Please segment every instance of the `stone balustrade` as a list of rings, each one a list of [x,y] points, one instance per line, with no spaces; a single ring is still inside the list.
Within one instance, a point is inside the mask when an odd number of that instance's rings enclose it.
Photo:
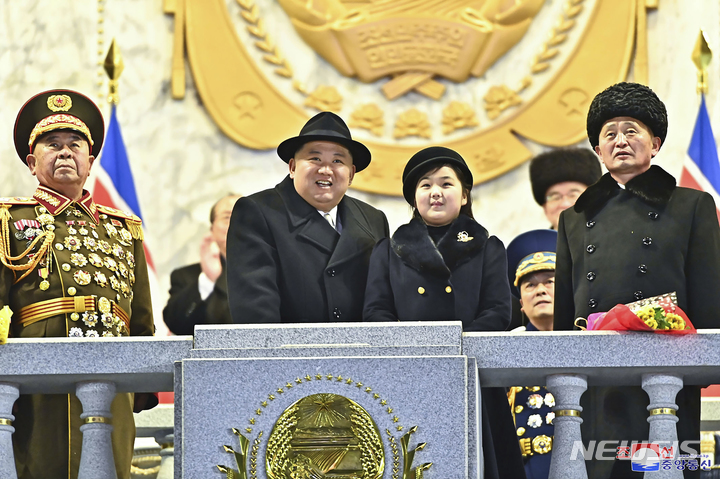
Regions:
[[[720,382],[720,330],[706,330],[683,336],[668,336],[660,334],[599,332],[465,333],[460,341],[458,323],[393,323],[379,324],[294,325],[288,328],[275,325],[232,326],[217,332],[218,327],[198,328],[194,345],[191,337],[152,338],[36,339],[10,339],[0,351],[0,477],[16,479],[10,439],[13,432],[12,405],[19,393],[76,393],[88,408],[85,414],[84,434],[94,435],[93,447],[108,448],[109,425],[102,419],[109,415],[107,398],[115,392],[147,392],[172,391],[176,382],[177,361],[228,356],[251,358],[283,357],[298,346],[296,327],[304,331],[303,357],[343,357],[364,356],[371,348],[376,356],[404,356],[421,346],[425,354],[438,356],[462,354],[477,361],[480,386],[505,386],[546,383],[557,396],[556,410],[566,411],[556,418],[555,449],[581,439],[579,426],[582,416],[579,400],[585,387],[600,385],[640,385],[649,393],[648,407],[661,412],[652,417],[651,439],[672,440],[677,418],[661,413],[664,409],[673,407],[674,395],[682,385],[705,385]],[[97,452],[82,458],[81,477],[115,478],[110,450],[109,455]],[[553,457],[553,478],[583,477],[584,461],[573,463],[556,453]],[[169,442],[172,438],[165,423],[156,426],[160,442]],[[424,346],[413,343],[417,331],[412,326],[427,328]],[[533,365],[517,351],[533,350]],[[344,330],[342,342],[337,339],[336,330]],[[217,340],[227,342],[223,349],[217,349]],[[203,343],[207,337],[213,337],[213,346]],[[177,425],[179,410],[176,406],[175,420]],[[162,477],[171,477],[166,468]],[[432,469],[425,474],[432,478]],[[149,429],[144,435],[154,435]],[[561,471],[573,471],[570,476]]]

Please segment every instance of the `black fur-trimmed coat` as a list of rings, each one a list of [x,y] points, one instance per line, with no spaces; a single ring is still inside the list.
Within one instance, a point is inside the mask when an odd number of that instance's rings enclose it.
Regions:
[[[607,311],[617,304],[676,291],[679,305],[697,328],[717,328],[719,324],[716,302],[720,294],[720,232],[715,204],[710,194],[676,186],[675,178],[656,165],[649,170],[631,179],[622,190],[608,173],[581,195],[574,206],[560,214],[555,291],[555,330],[571,330],[576,317],[586,317],[590,313]],[[607,440],[647,440],[649,429],[647,421],[648,395],[638,386],[628,387],[591,387],[581,398],[584,421],[581,427],[584,442]],[[679,440],[699,440],[700,402],[700,386],[686,386],[677,395]],[[627,461],[593,461],[587,463],[589,478],[635,477]],[[693,473],[685,470],[685,478],[696,477]],[[642,347],[642,338],[638,335],[638,348]]]
[[[371,257],[363,317],[365,321],[388,321],[461,320],[465,331],[504,331],[510,320],[510,292],[507,280],[507,262],[505,248],[499,239],[488,234],[484,227],[466,215],[460,215],[436,245],[429,236],[427,226],[420,220],[414,219],[399,228],[390,239],[383,239],[376,245]]]

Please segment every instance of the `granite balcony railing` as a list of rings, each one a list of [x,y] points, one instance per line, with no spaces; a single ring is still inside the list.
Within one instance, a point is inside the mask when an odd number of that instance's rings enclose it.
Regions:
[[[570,452],[573,442],[581,439],[579,425],[583,417],[578,400],[588,385],[642,385],[649,394],[648,409],[656,411],[651,417],[650,440],[673,440],[677,419],[673,414],[675,393],[684,385],[705,385],[720,382],[720,330],[703,330],[696,334],[669,336],[659,334],[599,332],[466,333],[456,339],[465,356],[477,358],[481,386],[504,386],[546,384],[556,396],[555,440],[551,478],[587,478],[583,456],[572,460]],[[76,393],[83,403],[83,450],[79,479],[115,478],[110,441],[109,405],[115,392],[146,392],[173,391],[175,363],[191,356],[193,337],[152,338],[140,337],[113,339],[12,339],[0,347],[0,477],[14,479],[16,475],[12,450],[12,405],[20,393]],[[364,345],[353,341],[348,347],[354,356],[361,356]],[[333,341],[332,347],[342,356],[343,341]],[[517,351],[533,351],[533,364]],[[680,477],[675,470],[651,477]],[[166,442],[172,438],[158,426]],[[372,327],[380,328],[391,326],[378,323]],[[313,339],[312,348],[323,346]],[[333,325],[342,330],[347,324]],[[447,343],[427,346],[452,346]],[[323,330],[334,326],[323,324]],[[262,356],[273,355],[267,350]]]

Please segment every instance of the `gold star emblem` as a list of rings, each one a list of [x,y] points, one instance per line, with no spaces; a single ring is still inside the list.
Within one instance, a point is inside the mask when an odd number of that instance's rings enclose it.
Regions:
[[[388,407],[387,409],[387,413],[390,414],[392,414],[393,410],[392,408]]]
[[[381,400],[380,404],[383,405],[383,406],[387,404],[387,401],[383,399],[384,400]]]
[[[396,429],[398,430],[396,431],[401,431],[405,428],[402,427],[404,426],[398,425]]]
[[[245,429],[247,433],[252,433],[252,428],[249,427]]]
[[[329,374],[326,376],[327,380],[331,380],[333,379],[333,375],[331,374]]]
[[[312,380],[312,377],[310,375],[306,375],[305,378],[306,381],[308,382]]]
[[[288,382],[287,384],[286,382],[286,387],[289,389],[293,387],[293,385],[292,384]]]
[[[357,382],[356,385],[356,387],[360,388],[364,385],[360,382]]]
[[[380,395],[376,393],[374,393],[373,396],[374,399],[376,399],[380,398]]]
[[[256,421],[255,418],[250,418],[250,420],[249,421],[251,425],[254,425]]]
[[[346,384],[350,385],[351,383],[352,385],[353,380],[350,378],[349,377],[346,381]]]
[[[372,390],[370,387],[366,387],[365,390],[366,393],[370,393]]]
[[[269,394],[269,398],[271,401],[275,399],[275,396],[271,394],[270,396]]]
[[[254,412],[258,415],[261,415],[262,413],[262,409],[258,409]]]
[[[302,379],[300,378],[296,378],[295,381],[298,385],[299,384],[302,382]]]
[[[393,420],[394,423],[397,423],[399,420],[400,419],[396,416],[394,416],[392,420]]]
[[[279,394],[283,394],[284,392],[285,391],[281,388],[278,388],[277,391]]]
[[[315,375],[316,379],[316,380],[320,380],[322,379],[322,375],[321,374],[317,374]]]
[[[267,407],[267,403],[268,405],[267,401],[264,401],[261,403],[262,407]]]
[[[341,375],[338,375],[337,377],[337,381],[339,382],[343,381],[343,379]]]

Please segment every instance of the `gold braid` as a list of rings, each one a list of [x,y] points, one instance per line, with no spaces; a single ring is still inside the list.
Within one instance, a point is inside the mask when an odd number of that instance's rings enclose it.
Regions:
[[[0,208],[0,217],[2,224],[2,232],[1,230],[2,241],[0,244],[0,262],[6,267],[13,271],[14,279],[13,284],[15,284],[23,279],[32,272],[46,255],[55,237],[54,232],[44,231],[33,240],[24,252],[17,256],[10,256],[10,240],[9,221],[12,217],[9,211],[9,205],[2,205]],[[12,264],[13,261],[18,261],[26,257],[42,238],[45,238],[37,253],[28,263],[19,265]],[[25,271],[18,279],[16,271]]]

